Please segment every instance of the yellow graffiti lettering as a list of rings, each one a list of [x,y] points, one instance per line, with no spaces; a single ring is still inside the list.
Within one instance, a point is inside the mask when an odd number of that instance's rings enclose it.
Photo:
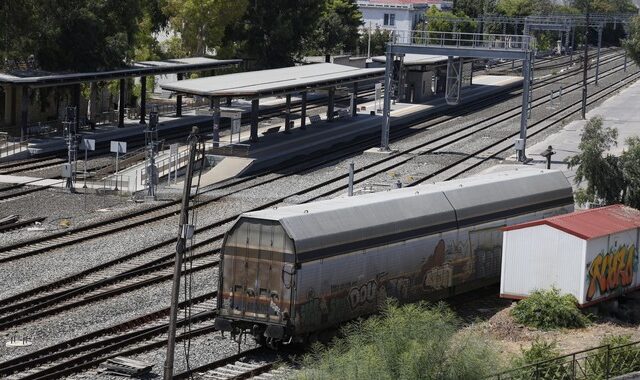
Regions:
[[[613,291],[620,287],[625,287],[631,285],[633,281],[634,267],[634,262],[636,254],[636,249],[634,245],[629,246],[620,246],[617,250],[599,254],[589,265],[588,276],[589,284],[586,296],[587,301],[592,300],[598,290],[600,295],[604,295]]]

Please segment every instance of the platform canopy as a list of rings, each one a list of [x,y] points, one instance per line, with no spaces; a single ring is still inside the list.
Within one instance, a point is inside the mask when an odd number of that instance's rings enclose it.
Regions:
[[[69,73],[54,73],[26,70],[6,74],[0,73],[0,84],[21,85],[32,87],[47,87],[108,80],[114,80],[132,77],[137,77],[202,71],[228,67],[242,63],[240,59],[220,60],[203,57],[192,57],[194,58],[173,59],[161,61],[151,61],[135,62],[127,67],[111,70],[95,72]]]
[[[448,57],[443,55],[417,54],[405,54],[403,61],[403,65],[408,66],[420,66],[425,65],[444,64],[448,62]],[[373,62],[382,63],[386,63],[386,57],[383,55],[379,56],[375,56],[371,58]]]
[[[171,83],[161,84],[161,88],[179,93],[211,97],[263,97],[312,90],[373,79],[382,79],[385,70],[381,68],[372,69],[356,68],[349,66],[327,63],[315,64],[249,72],[238,73],[185,80]]]

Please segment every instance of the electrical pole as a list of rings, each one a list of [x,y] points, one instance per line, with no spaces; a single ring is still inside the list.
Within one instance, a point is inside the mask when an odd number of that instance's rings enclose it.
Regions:
[[[589,0],[586,0],[586,20],[584,38],[585,36],[584,47],[583,77],[582,100],[582,106],[581,113],[582,119],[586,119],[586,114],[587,92],[587,82],[588,60],[588,42],[589,20]]]
[[[164,365],[164,380],[171,380],[173,377],[173,371],[175,348],[175,340],[177,325],[178,303],[180,288],[181,269],[183,256],[186,249],[187,240],[193,235],[193,226],[188,224],[188,213],[191,189],[197,146],[199,140],[197,127],[193,127],[192,131],[188,138],[189,148],[189,159],[186,170],[182,200],[182,204],[179,225],[179,230],[176,248],[176,252],[171,300],[170,319],[168,330],[168,338],[166,358]]]

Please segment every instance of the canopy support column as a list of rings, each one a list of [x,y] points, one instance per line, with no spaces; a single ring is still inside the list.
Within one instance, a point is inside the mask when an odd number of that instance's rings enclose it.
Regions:
[[[259,97],[251,100],[251,114],[250,137],[250,142],[258,142],[258,126],[259,104]]]
[[[28,133],[27,128],[28,130],[28,120],[29,98],[29,87],[23,86],[21,90],[21,141],[25,141]]]
[[[327,121],[331,122],[334,118],[334,101],[335,89],[334,87],[330,87],[328,91],[328,102],[327,117]]]
[[[351,115],[351,117],[357,117],[357,100],[358,86],[357,82],[353,82],[353,88],[350,101]]]
[[[285,118],[285,133],[290,133],[290,129],[291,129],[290,125],[291,119],[291,94],[287,94],[286,97]]]
[[[219,137],[220,127],[220,98],[215,97],[212,99],[213,107],[213,127],[212,142],[212,146],[215,148],[219,146],[220,136]]]
[[[14,88],[10,85],[3,86],[4,96],[4,104],[2,105],[4,108],[4,115],[3,113],[4,118],[3,120],[5,125],[13,124],[12,121],[12,103],[13,105],[12,99],[14,95]]]
[[[140,97],[140,124],[146,124],[146,91],[147,87],[146,86],[147,82],[146,80],[146,76],[141,76],[140,79],[141,88]]]
[[[177,94],[176,99],[176,117],[181,117],[182,115],[182,96],[181,94]],[[178,73],[177,76],[177,80],[179,81],[183,80],[183,73]]]
[[[124,126],[124,114],[125,92],[125,79],[120,79],[119,82],[119,94],[118,115],[118,128],[123,128]]]
[[[306,117],[307,97],[307,92],[305,91],[301,93],[301,123],[300,127],[302,130],[306,129]]]

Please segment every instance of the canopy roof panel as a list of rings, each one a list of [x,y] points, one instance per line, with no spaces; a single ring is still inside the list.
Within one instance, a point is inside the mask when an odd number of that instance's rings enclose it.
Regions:
[[[0,84],[4,83],[16,85],[26,85],[32,87],[44,87],[62,85],[68,85],[86,82],[109,80],[113,80],[125,78],[174,73],[179,73],[208,70],[236,65],[242,62],[240,59],[220,60],[203,57],[192,57],[194,58],[173,59],[162,61],[151,61],[135,62],[130,66],[113,70],[94,72],[72,73],[48,73],[28,71],[24,71],[8,74],[4,74],[0,73]]]
[[[326,63],[308,65],[248,72],[237,73],[179,81],[160,85],[163,89],[188,94],[203,96],[238,96],[242,97],[251,96],[266,96],[320,88],[338,84],[343,84],[372,79],[382,78],[385,70],[381,68],[373,69],[365,69],[342,65]]]

